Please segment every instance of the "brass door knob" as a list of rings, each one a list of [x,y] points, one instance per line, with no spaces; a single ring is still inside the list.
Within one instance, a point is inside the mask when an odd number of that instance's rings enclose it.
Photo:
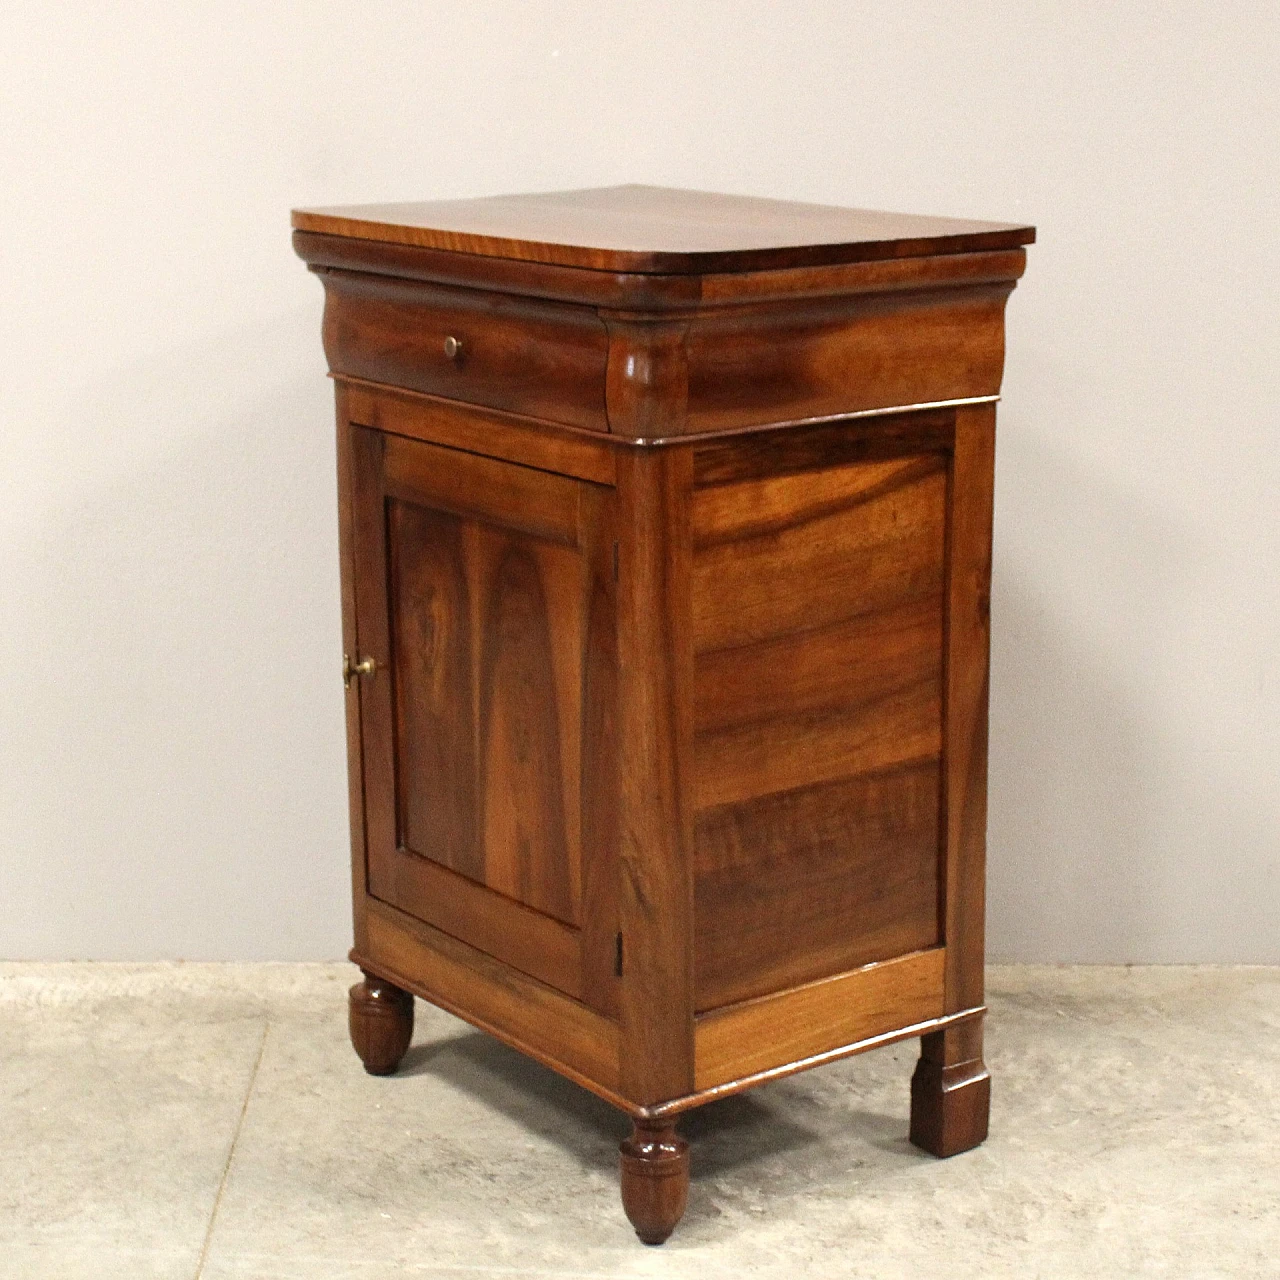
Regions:
[[[343,661],[343,679],[344,687],[349,688],[353,678],[358,675],[372,678],[377,670],[377,663],[371,656],[353,664],[349,655],[344,654]]]
[[[458,359],[462,351],[462,342],[456,337],[452,335],[445,336],[443,347],[446,357],[451,360]]]

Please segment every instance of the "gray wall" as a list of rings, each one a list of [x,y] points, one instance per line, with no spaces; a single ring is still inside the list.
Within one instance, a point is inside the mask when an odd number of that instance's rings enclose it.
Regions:
[[[469,195],[635,180],[911,211],[1036,221],[1041,239],[1013,302],[999,453],[994,612],[989,937],[994,957],[1112,961],[1277,961],[1280,564],[1277,210],[1279,11],[1273,3],[815,3],[457,3],[80,3],[4,7],[2,114],[3,551],[0,592],[0,957],[337,957],[349,942],[330,396],[319,343],[321,291],[288,249],[291,204]]]

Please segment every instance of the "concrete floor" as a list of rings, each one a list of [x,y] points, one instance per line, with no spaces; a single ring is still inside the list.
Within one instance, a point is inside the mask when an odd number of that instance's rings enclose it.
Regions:
[[[364,1074],[345,1040],[345,989],[355,974],[348,966],[0,965],[0,1277],[112,1280],[370,1280],[387,1277],[788,1277],[982,1277],[1278,1277],[1280,1269],[1280,969],[997,968],[989,972],[988,1060],[993,1076],[992,1136],[982,1149],[940,1163],[905,1142],[913,1042],[839,1063],[703,1109],[683,1125],[695,1148],[689,1213],[667,1246],[648,1250],[635,1240],[617,1202],[616,1148],[626,1123],[595,1098],[420,1001],[415,1042],[400,1076],[379,1081]]]

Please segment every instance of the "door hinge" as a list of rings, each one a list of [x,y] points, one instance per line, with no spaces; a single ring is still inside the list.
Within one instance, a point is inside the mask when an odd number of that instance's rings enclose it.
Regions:
[[[623,971],[623,936],[621,932],[616,933],[615,954],[615,975],[621,978]]]

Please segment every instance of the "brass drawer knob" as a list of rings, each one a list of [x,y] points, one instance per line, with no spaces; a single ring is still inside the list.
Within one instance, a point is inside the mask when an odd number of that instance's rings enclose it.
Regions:
[[[344,687],[349,688],[354,677],[358,675],[372,678],[377,671],[377,663],[371,656],[353,664],[349,655],[344,654],[343,661],[343,679]]]
[[[451,360],[457,360],[462,352],[462,342],[456,337],[452,335],[445,336],[443,347],[446,357]]]

